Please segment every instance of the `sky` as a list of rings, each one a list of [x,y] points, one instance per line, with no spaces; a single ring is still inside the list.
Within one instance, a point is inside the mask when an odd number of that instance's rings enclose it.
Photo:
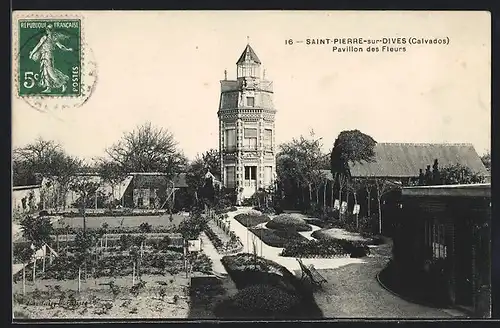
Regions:
[[[490,148],[491,121],[490,106],[490,15],[484,12],[275,12],[73,12],[83,17],[83,30],[86,47],[92,51],[97,67],[97,83],[87,102],[80,107],[38,111],[14,94],[12,106],[12,147],[24,146],[39,137],[60,142],[69,154],[86,158],[103,156],[105,148],[116,142],[123,134],[148,121],[172,132],[185,155],[192,159],[197,154],[218,146],[218,110],[221,81],[227,68],[228,79],[236,78],[236,62],[248,42],[246,37],[262,62],[267,78],[274,83],[274,102],[276,109],[276,143],[286,142],[301,135],[308,136],[311,130],[322,139],[325,151],[331,148],[335,139],[342,130],[357,129],[371,136],[378,142],[433,142],[472,143],[480,155]],[[353,38],[378,39],[383,38],[447,38],[450,44],[399,45],[407,47],[405,52],[367,52],[365,44],[363,52],[334,52],[331,45],[286,44],[285,40],[304,40],[308,38]]]

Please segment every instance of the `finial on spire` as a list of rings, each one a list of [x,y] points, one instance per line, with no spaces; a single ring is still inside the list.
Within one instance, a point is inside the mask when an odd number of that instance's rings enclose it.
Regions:
[[[249,44],[250,37],[248,35],[247,38],[247,44]]]
[[[224,80],[227,80],[227,71],[225,68],[224,73]]]
[[[263,79],[265,79],[266,75],[266,69],[263,69]]]

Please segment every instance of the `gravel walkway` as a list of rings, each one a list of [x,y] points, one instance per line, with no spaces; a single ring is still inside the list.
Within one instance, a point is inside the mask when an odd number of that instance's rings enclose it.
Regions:
[[[328,280],[323,289],[315,294],[316,301],[323,312],[325,318],[428,318],[450,318],[464,315],[454,310],[433,308],[408,302],[398,297],[386,290],[378,283],[376,276],[385,266],[391,255],[391,245],[383,245],[372,249],[372,255],[364,264],[351,264],[336,269],[318,270]]]

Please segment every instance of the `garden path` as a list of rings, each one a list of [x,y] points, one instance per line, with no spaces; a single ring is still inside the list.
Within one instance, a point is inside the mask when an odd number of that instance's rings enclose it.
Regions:
[[[222,255],[218,253],[215,247],[205,233],[206,232],[201,232],[200,236],[202,243],[202,249],[205,254],[206,255],[212,260],[213,264],[212,269],[216,274],[220,274],[224,275],[228,273],[227,272],[221,262]]]
[[[300,271],[300,266],[294,257],[282,257],[280,254],[283,248],[269,246],[264,243],[244,226],[237,221],[234,217],[239,214],[245,213],[252,209],[249,207],[238,207],[237,211],[227,213],[231,221],[230,228],[241,240],[244,246],[242,252],[253,253],[253,249],[252,242],[255,241],[256,247],[257,255],[273,261],[287,268],[291,272]],[[343,258],[324,259],[314,258],[303,259],[303,263],[307,265],[313,264],[318,269],[330,269],[337,268],[354,263],[364,263],[363,259],[343,257]]]

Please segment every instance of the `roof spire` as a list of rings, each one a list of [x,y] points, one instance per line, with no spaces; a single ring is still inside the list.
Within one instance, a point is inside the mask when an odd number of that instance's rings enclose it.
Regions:
[[[227,71],[225,68],[224,73],[224,80],[227,80]]]
[[[250,38],[251,37],[247,36],[247,45],[249,45],[249,44],[250,40],[249,42]]]

